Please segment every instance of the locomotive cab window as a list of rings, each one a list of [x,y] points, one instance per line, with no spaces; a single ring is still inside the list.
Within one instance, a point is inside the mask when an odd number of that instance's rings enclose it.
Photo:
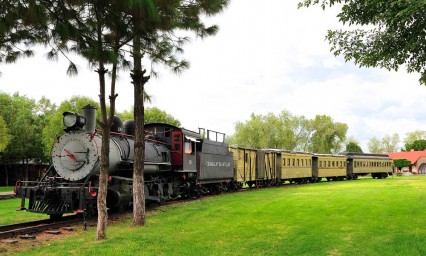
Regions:
[[[181,146],[180,141],[181,143],[181,138],[180,134],[175,134],[173,140],[174,138],[174,150],[178,151],[181,150]]]
[[[185,141],[184,147],[186,155],[187,154],[192,154],[193,152],[193,147],[191,142],[189,141]]]

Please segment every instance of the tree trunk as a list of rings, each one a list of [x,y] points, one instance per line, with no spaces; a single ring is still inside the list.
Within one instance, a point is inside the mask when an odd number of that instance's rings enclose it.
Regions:
[[[99,183],[98,195],[97,199],[98,217],[97,227],[96,240],[102,240],[106,238],[106,234],[107,220],[108,218],[106,202],[107,192],[107,184],[109,161],[109,141],[110,137],[109,135],[109,131],[103,131],[102,139],[101,158],[100,170]]]
[[[96,236],[96,240],[101,240],[106,239],[106,235],[107,219],[108,218],[107,211],[106,203],[107,191],[107,183],[109,163],[109,152],[110,148],[109,139],[110,141],[109,124],[110,120],[108,120],[106,111],[105,94],[105,75],[106,71],[102,62],[101,62],[97,71],[99,75],[100,87],[100,101],[102,116],[102,120],[101,125],[103,130],[102,135],[101,158],[100,166],[99,185],[97,201],[98,217],[97,229]]]
[[[29,181],[29,161],[28,159],[24,159],[23,162],[24,164],[25,162],[25,181]]]
[[[4,167],[5,165],[5,173],[6,175],[5,174],[6,178],[6,186],[9,186],[9,179],[7,166],[5,163]]]
[[[133,226],[144,226],[146,221],[145,214],[145,202],[144,179],[143,168],[144,170],[144,157],[145,153],[144,132],[144,84],[148,81],[149,77],[144,77],[145,70],[142,71],[142,63],[141,44],[139,35],[134,37],[133,50],[134,68],[132,76],[134,87],[134,107],[135,129],[135,144],[133,178]]]

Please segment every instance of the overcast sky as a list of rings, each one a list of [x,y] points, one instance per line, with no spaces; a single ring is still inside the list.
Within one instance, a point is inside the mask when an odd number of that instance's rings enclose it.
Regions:
[[[151,79],[146,86],[146,91],[155,98],[151,105],[166,111],[181,121],[183,127],[196,131],[201,127],[232,134],[235,122],[248,120],[251,113],[259,114],[278,113],[284,110],[311,118],[318,114],[330,115],[335,121],[349,124],[348,134],[359,141],[364,151],[368,151],[367,142],[373,136],[381,138],[387,134],[399,133],[402,141],[408,131],[425,130],[426,88],[418,83],[419,74],[407,74],[404,70],[394,72],[373,68],[359,68],[352,63],[345,63],[342,57],[334,57],[325,38],[327,29],[341,28],[336,17],[336,10],[323,10],[318,6],[297,10],[297,0],[266,0],[262,1],[248,0],[231,0],[231,5],[221,14],[208,20],[209,24],[218,24],[220,28],[218,35],[203,40],[195,39],[185,47],[185,57],[191,64],[191,68],[179,76],[162,70],[159,78]],[[58,104],[74,95],[83,95],[98,99],[99,89],[97,74],[90,69],[85,61],[77,61],[80,68],[80,76],[69,78],[66,74],[67,62],[51,62],[46,60],[45,51],[40,51],[34,58],[21,60],[16,64],[1,65],[0,91],[12,94],[16,92],[38,100],[43,95]],[[127,73],[122,73],[118,85],[117,111],[129,110],[133,103],[133,88]]]

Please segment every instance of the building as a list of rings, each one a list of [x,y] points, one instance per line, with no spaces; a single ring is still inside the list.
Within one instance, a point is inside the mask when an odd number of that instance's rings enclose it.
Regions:
[[[401,152],[387,153],[389,157],[393,160],[398,159],[405,159],[411,162],[411,166],[409,167],[403,167],[401,171],[404,172],[410,172],[416,174],[426,174],[426,150],[422,151],[417,151],[411,150],[413,151],[405,152]],[[398,172],[400,170],[394,170],[394,172]]]

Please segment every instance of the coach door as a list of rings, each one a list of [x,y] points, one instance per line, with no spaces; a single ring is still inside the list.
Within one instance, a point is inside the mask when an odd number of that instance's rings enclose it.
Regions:
[[[182,131],[173,131],[172,134],[172,162],[173,166],[182,166],[183,162],[183,152],[182,147],[183,143],[183,136]]]
[[[312,159],[312,174],[315,179],[317,179],[319,176],[319,163],[318,156],[313,156]]]
[[[354,171],[354,167],[355,161],[353,159],[349,158],[348,157],[346,161],[346,165],[347,175],[348,179],[350,179],[354,178],[354,174],[353,176]]]

